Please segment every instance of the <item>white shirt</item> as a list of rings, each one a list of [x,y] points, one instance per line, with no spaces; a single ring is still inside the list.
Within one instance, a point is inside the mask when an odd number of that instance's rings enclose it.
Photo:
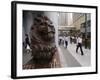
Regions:
[[[62,37],[61,36],[57,37],[62,40]]]
[[[68,37],[65,37],[65,41],[68,41]]]
[[[77,42],[78,43],[82,43],[82,38],[78,37]]]

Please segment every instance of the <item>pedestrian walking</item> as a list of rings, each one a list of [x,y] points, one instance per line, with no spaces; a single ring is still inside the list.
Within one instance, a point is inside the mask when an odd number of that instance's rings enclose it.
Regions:
[[[83,54],[82,45],[82,37],[80,35],[77,39],[77,42],[76,53],[78,53],[78,50],[80,47],[81,55],[85,55]]]
[[[65,48],[67,48],[68,44],[68,36],[65,36],[65,41],[64,39],[65,43]]]
[[[25,34],[26,39],[25,37],[26,48],[25,46],[27,53],[31,52],[30,51],[30,43],[28,35],[29,34]]]
[[[28,34],[25,34],[25,41],[26,45],[30,46],[30,42],[29,39]]]
[[[61,36],[57,37],[59,38],[58,42],[59,40],[59,45],[61,45],[62,39],[62,37]]]

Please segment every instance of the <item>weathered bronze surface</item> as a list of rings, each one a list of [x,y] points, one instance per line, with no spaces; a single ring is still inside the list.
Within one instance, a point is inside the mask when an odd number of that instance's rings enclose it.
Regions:
[[[39,65],[37,64],[44,66],[42,65],[46,66],[44,65],[49,65],[52,60],[54,55],[55,55],[56,49],[57,51],[55,44],[55,29],[53,24],[50,19],[46,16],[42,16],[41,15],[37,16],[35,19],[34,17],[34,22],[30,30],[30,36],[31,42],[30,46],[32,50],[32,51],[33,60],[36,66],[36,64]]]

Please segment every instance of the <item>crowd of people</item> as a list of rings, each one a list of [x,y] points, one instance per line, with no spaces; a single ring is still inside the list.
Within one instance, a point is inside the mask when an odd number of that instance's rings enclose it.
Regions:
[[[63,45],[67,50],[68,45],[71,44],[76,44],[76,52],[77,54],[80,47],[81,55],[84,55],[82,47],[82,36],[80,35],[76,36],[78,37],[65,35],[63,36],[59,36],[59,45]]]

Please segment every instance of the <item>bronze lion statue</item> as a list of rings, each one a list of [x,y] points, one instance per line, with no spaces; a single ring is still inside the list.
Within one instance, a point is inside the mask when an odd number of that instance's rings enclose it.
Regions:
[[[30,46],[32,50],[32,53],[33,59],[36,65],[37,64],[44,65],[42,64],[46,65],[44,64],[49,64],[52,60],[54,55],[55,55],[56,50],[55,39],[55,29],[53,24],[51,20],[46,16],[38,15],[38,16],[34,18],[34,22],[30,30],[30,38],[31,42]]]

